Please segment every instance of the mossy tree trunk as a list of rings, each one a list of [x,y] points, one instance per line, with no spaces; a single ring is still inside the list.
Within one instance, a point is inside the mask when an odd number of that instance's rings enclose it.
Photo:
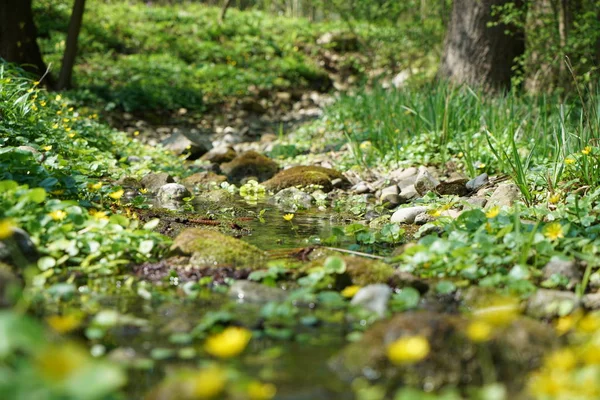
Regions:
[[[0,57],[7,61],[21,65],[25,70],[40,78],[46,74],[47,68],[42,58],[40,50],[37,42],[37,30],[33,20],[32,7],[32,0],[2,0],[0,3]],[[45,76],[44,83],[49,86],[54,86],[49,74]]]
[[[490,25],[496,21],[492,14],[493,6],[502,6],[510,1],[504,0],[455,0],[450,23],[447,32],[439,75],[453,82],[467,84],[494,91],[510,89],[511,79],[516,58],[524,53],[524,39],[523,32],[512,27],[501,24]],[[517,6],[521,7],[523,3],[519,0]]]
[[[56,89],[61,90],[70,88],[72,84],[72,73],[76,57],[78,39],[82,24],[85,5],[85,0],[75,0],[70,20],[67,37],[65,50],[62,62],[60,74],[57,84]]]

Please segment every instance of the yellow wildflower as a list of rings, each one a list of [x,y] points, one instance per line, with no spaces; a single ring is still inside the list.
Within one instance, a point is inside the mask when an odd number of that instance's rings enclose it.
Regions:
[[[221,394],[226,386],[227,375],[225,370],[218,366],[211,366],[193,374],[183,382],[182,388],[185,394],[185,399],[211,399],[215,398]]]
[[[139,189],[139,191],[141,194],[145,194],[148,193],[148,189],[146,188],[141,188],[143,189]]]
[[[564,348],[558,350],[547,356],[544,362],[544,365],[550,368],[554,369],[558,369],[563,371],[567,371],[573,369],[577,363],[577,359],[575,354],[573,350],[568,348]]]
[[[41,107],[45,107],[47,103],[45,102],[47,101],[42,101],[44,100],[40,101],[40,105]]]
[[[589,155],[591,151],[591,147],[589,146],[587,146],[580,152],[585,155]]]
[[[57,221],[61,221],[65,219],[67,215],[67,213],[62,210],[56,210],[49,213],[49,215],[53,220]]]
[[[400,338],[387,347],[387,355],[391,362],[397,365],[408,364],[418,362],[426,358],[430,351],[430,346],[428,340],[423,336],[408,336]]]
[[[270,400],[275,396],[276,392],[276,387],[272,384],[266,383],[262,383],[257,381],[253,381],[248,385],[247,390],[248,398],[252,400]]]
[[[369,141],[362,141],[359,146],[361,150],[365,151],[370,149],[372,147],[372,143]]]
[[[492,334],[492,327],[489,323],[482,321],[472,321],[467,328],[466,333],[470,340],[474,342],[483,342],[487,341],[491,338]]]
[[[52,150],[52,147],[54,146],[50,145],[45,145],[47,146],[43,146],[42,149],[46,151],[48,151]]]
[[[6,239],[12,236],[13,234],[13,229],[15,225],[13,224],[12,220],[8,219],[5,219],[0,221],[0,240]]]
[[[576,160],[574,159],[575,158],[569,157],[565,159],[565,164],[569,165],[574,164]]]
[[[294,218],[294,214],[292,213],[288,213],[290,214],[285,214],[283,217],[283,219],[287,221],[290,221]]]
[[[61,101],[62,97],[61,95],[56,95],[55,100],[55,101],[59,102],[57,101]]]
[[[107,215],[107,213],[103,211],[98,211],[91,209],[89,212],[89,213],[94,219],[99,220],[108,220],[109,218]]]
[[[561,196],[559,193],[555,193],[551,195],[550,195],[548,199],[548,202],[551,204],[556,204],[561,200]]]
[[[559,335],[563,335],[570,331],[576,324],[578,319],[580,315],[574,314],[572,315],[568,315],[558,318],[555,323],[555,329]]]
[[[33,84],[35,86],[37,86],[41,83],[38,81],[34,81]]]
[[[91,184],[91,183],[87,186],[89,190],[96,191],[102,188],[103,185],[102,182],[96,182],[98,183]]]
[[[244,328],[236,327],[228,327],[222,332],[212,336],[207,339],[204,348],[210,355],[222,358],[230,358],[236,356],[242,352],[246,347],[251,338],[252,334],[250,331]]]
[[[564,237],[564,233],[563,228],[559,222],[554,222],[545,226],[543,230],[545,237],[553,241]]]
[[[68,315],[64,316],[55,315],[47,317],[46,321],[51,328],[56,332],[62,334],[67,333],[76,329],[80,326],[81,321],[80,317],[73,314]]]
[[[498,206],[493,206],[495,207],[491,207],[485,214],[487,218],[494,218],[499,215],[500,209],[500,207]]]
[[[361,288],[361,286],[356,285],[352,285],[344,288],[341,292],[341,294],[343,297],[350,298],[354,297],[354,296]]]
[[[70,138],[71,138],[75,137],[76,133],[74,131],[73,133],[69,133],[67,136]]]
[[[123,195],[124,194],[124,190],[121,189],[121,190],[116,191],[109,194],[107,195],[111,198],[115,200],[119,200]]]
[[[600,316],[596,313],[589,313],[579,320],[577,328],[579,332],[585,333],[589,333],[589,334],[597,332],[600,328]]]
[[[137,131],[134,131],[133,135],[136,136],[137,136],[141,133],[140,132],[136,130]]]

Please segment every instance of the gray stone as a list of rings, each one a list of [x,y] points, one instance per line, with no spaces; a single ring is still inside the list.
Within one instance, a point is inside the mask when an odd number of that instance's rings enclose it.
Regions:
[[[286,212],[295,212],[299,209],[308,209],[311,207],[313,199],[311,195],[302,191],[297,188],[293,187],[289,187],[280,191],[271,198],[270,201],[271,202]]]
[[[435,189],[438,194],[443,195],[452,195],[463,196],[465,195],[470,191],[466,188],[467,178],[453,178],[439,184]]]
[[[287,297],[287,293],[281,289],[267,286],[259,283],[249,281],[239,280],[232,284],[229,290],[229,296],[240,301],[256,303],[277,302],[284,301]]]
[[[466,188],[470,191],[476,191],[478,190],[489,182],[489,178],[487,174],[485,173],[484,173],[470,180],[466,183]]]
[[[197,132],[191,130],[187,131],[182,131],[175,129],[171,135],[160,143],[165,149],[169,150],[175,154],[180,155],[184,153],[189,153],[189,159],[193,160],[198,158],[209,151],[212,146],[208,137],[201,135]]]
[[[535,318],[542,319],[548,319],[569,314],[579,307],[579,302],[575,293],[568,291],[551,290],[543,289],[538,289],[528,300],[526,310],[527,314]]]
[[[403,223],[410,224],[414,222],[416,217],[420,214],[427,212],[427,207],[423,206],[415,206],[413,207],[401,208],[394,212],[390,220],[393,223]]]
[[[589,293],[591,294],[587,294],[582,297],[582,304],[585,309],[590,310],[596,310],[600,309],[600,293]]]
[[[486,207],[492,207],[497,206],[501,207],[505,206],[509,207],[513,205],[515,201],[520,198],[520,191],[516,184],[506,183],[505,184],[501,184],[497,187],[488,201]]]
[[[414,167],[410,167],[408,168],[400,168],[390,173],[390,178],[399,182],[405,182],[409,185],[410,184],[414,184],[414,182],[418,173],[418,169]]]
[[[381,190],[381,193],[379,198],[381,203],[387,203],[390,207],[394,207],[401,204],[401,200],[399,196],[399,189],[397,185],[393,185],[385,188]]]
[[[470,197],[472,198],[467,198],[466,201],[467,205],[464,207],[467,209],[471,209],[478,208],[480,209],[486,206],[487,200],[486,198],[478,197]]]
[[[362,194],[371,192],[372,190],[368,185],[367,183],[363,182],[359,182],[351,188],[352,192],[356,193],[357,194]]]
[[[203,155],[200,159],[206,161],[213,163],[219,164],[231,161],[238,155],[233,148],[229,145],[221,145],[214,148],[209,151]]]
[[[408,185],[410,186],[402,187],[399,195],[401,203],[407,203],[419,197],[419,195],[416,190],[414,186],[415,185]]]
[[[457,210],[451,209],[447,210],[445,210],[439,215],[442,217],[448,217],[454,219],[458,218],[460,215],[461,213],[462,212]]]
[[[543,279],[551,279],[555,275],[559,275],[568,279],[567,289],[573,289],[581,280],[583,276],[583,273],[576,262],[572,260],[565,260],[555,256],[542,268],[542,275]]]
[[[423,225],[427,223],[431,222],[435,220],[435,217],[426,212],[417,215],[414,220],[414,224],[419,225]]]
[[[339,188],[343,187],[345,183],[344,183],[343,179],[339,178],[336,178],[331,181],[331,185],[335,188]]]
[[[145,188],[151,193],[156,193],[163,186],[168,183],[173,183],[174,181],[173,177],[167,173],[150,173],[145,176],[140,181],[144,188]]]
[[[429,192],[434,190],[439,185],[439,181],[433,177],[426,167],[420,167],[419,172],[416,178],[414,185],[416,191],[422,196]]]
[[[165,203],[181,201],[187,197],[191,197],[191,193],[184,185],[176,183],[169,183],[162,186],[159,190],[157,194],[157,198],[161,203]]]
[[[388,302],[392,292],[391,288],[387,285],[383,284],[371,284],[360,289],[353,297],[351,303],[353,305],[362,307],[375,313],[380,317],[384,317],[387,311]]]

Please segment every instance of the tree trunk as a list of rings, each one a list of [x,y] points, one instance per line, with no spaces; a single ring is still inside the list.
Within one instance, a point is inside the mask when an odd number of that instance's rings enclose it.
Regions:
[[[232,0],[224,0],[219,17],[219,21],[218,19],[219,24],[222,24],[225,20],[227,11],[231,4]]]
[[[32,0],[2,0],[0,3],[0,57],[7,61],[21,65],[23,69],[31,73],[40,79],[47,72],[47,68],[42,58],[39,47],[37,43],[37,30],[33,20],[32,7]],[[46,75],[44,82],[47,86],[52,86],[52,81],[50,75]]]
[[[454,82],[478,86],[490,91],[505,90],[510,88],[511,80],[515,58],[523,54],[524,50],[524,41],[523,32],[502,23],[489,28],[488,24],[496,20],[491,14],[493,6],[500,6],[509,2],[508,0],[455,0],[450,25],[446,36],[444,52],[439,75]],[[521,8],[522,4],[519,0],[517,5]]]
[[[68,30],[66,42],[66,46],[62,62],[60,74],[56,89],[61,90],[70,88],[72,83],[72,73],[75,61],[77,50],[77,43],[82,23],[85,5],[85,0],[75,0],[73,7]]]

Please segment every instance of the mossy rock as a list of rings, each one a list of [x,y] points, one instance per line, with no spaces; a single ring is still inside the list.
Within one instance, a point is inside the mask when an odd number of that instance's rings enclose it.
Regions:
[[[346,272],[340,277],[340,281],[350,280],[352,284],[362,286],[378,283],[387,283],[394,275],[395,271],[393,267],[381,261],[361,257],[344,255],[332,252],[325,257],[319,258],[303,266],[300,270],[301,273],[308,273],[313,268],[322,266],[328,256],[334,255],[343,259],[346,265]]]
[[[216,174],[210,171],[202,171],[189,176],[182,180],[182,184],[183,184],[190,189],[199,186],[207,185],[211,183],[219,184],[226,181],[227,179],[225,176]]]
[[[189,228],[184,230],[175,238],[171,247],[171,255],[181,255],[190,257],[189,263],[192,268],[205,267],[226,266],[238,268],[258,268],[262,266],[266,259],[266,253],[252,245],[242,241],[211,230],[198,228]]]
[[[322,186],[324,191],[331,191],[333,187],[332,181],[338,179],[342,179],[342,186],[348,186],[349,182],[341,173],[335,170],[323,167],[315,166],[297,166],[282,171],[269,180],[262,184],[269,190],[278,191],[290,187],[305,187],[311,185],[317,185]]]
[[[235,183],[238,183],[248,177],[255,177],[260,181],[264,181],[269,179],[275,175],[279,169],[278,164],[274,161],[265,156],[260,154],[255,151],[247,151],[229,162],[221,164],[221,171],[226,174],[229,180]]]

